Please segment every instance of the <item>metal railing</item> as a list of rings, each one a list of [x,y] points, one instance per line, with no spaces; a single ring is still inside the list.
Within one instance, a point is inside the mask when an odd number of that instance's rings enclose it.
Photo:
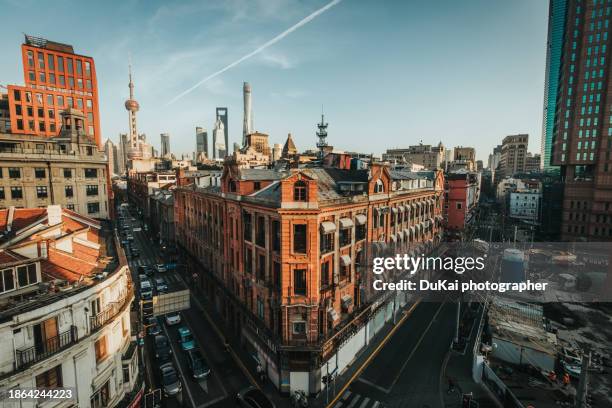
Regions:
[[[25,349],[16,350],[15,370],[20,370],[49,357],[67,348],[78,341],[77,327],[72,325],[70,329],[53,337],[47,339],[41,343]]]
[[[131,286],[126,292],[126,293],[122,295],[118,301],[110,303],[107,306],[103,311],[93,316],[90,316],[90,331],[94,332],[101,328],[107,323],[115,318],[124,308],[126,304],[133,294],[133,289]]]

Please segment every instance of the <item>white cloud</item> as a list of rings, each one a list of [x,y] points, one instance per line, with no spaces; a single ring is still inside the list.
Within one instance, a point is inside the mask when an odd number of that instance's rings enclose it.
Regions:
[[[283,69],[289,69],[294,67],[295,63],[289,59],[286,55],[278,53],[269,52],[265,52],[261,54],[260,59],[263,63],[269,66],[276,67]]]

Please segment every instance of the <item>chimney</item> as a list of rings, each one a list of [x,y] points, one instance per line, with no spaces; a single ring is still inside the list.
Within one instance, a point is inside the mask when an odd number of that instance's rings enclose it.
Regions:
[[[53,226],[58,224],[62,222],[62,210],[60,205],[51,205],[47,206],[47,212],[48,224],[49,226]]]

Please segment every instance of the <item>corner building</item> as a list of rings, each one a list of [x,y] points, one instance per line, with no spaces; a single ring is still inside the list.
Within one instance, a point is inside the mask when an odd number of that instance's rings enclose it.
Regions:
[[[177,187],[174,192],[176,238],[195,286],[202,291],[207,302],[230,326],[234,336],[239,337],[266,371],[269,379],[281,392],[302,390],[312,395],[324,389],[323,376],[335,370],[339,373],[348,366],[354,357],[407,301],[403,298],[397,305],[393,294],[388,293],[375,301],[368,297],[364,273],[371,273],[367,261],[372,243],[389,248],[391,253],[422,252],[435,245],[441,238],[444,180],[442,171],[411,172],[390,170],[385,166],[373,163],[368,170],[353,170],[325,167],[316,167],[280,171],[265,169],[243,169],[234,161],[226,160],[220,186],[200,188],[193,185]]]

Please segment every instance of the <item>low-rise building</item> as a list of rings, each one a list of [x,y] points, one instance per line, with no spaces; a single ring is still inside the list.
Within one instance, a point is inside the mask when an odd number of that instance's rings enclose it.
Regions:
[[[445,147],[441,142],[435,146],[422,144],[410,146],[406,148],[388,149],[382,156],[382,161],[388,161],[400,164],[411,164],[420,165],[429,170],[443,169],[445,166]]]
[[[2,278],[0,288],[0,389],[69,387],[74,397],[70,400],[46,400],[44,407],[62,407],[69,406],[92,407],[128,405],[142,393],[143,385],[140,379],[137,348],[131,328],[130,308],[134,295],[130,274],[123,252],[110,228],[93,219],[55,205],[44,208],[20,209],[12,207],[0,211],[0,267]]]
[[[180,185],[174,191],[175,224],[177,245],[194,287],[204,293],[215,311],[224,319],[265,371],[271,383],[284,392],[301,390],[314,395],[325,387],[323,380],[326,370],[342,372],[368,341],[406,300],[403,296],[370,297],[371,287],[365,283],[369,256],[372,247],[389,248],[391,252],[425,252],[441,240],[444,175],[441,171],[410,172],[389,170],[387,166],[374,163],[367,169],[356,170],[317,166],[288,170],[242,169],[235,162],[226,161],[220,186]]]
[[[518,189],[510,192],[509,213],[509,217],[535,224],[539,223],[540,219],[540,205],[542,197],[542,192],[540,188],[532,189]]]
[[[85,216],[103,219],[109,218],[111,210],[109,199],[112,195],[108,170],[109,166],[106,155],[101,151],[93,138],[84,132],[84,115],[76,109],[69,108],[61,112],[62,120],[62,128],[58,136],[51,137],[22,134],[0,133],[0,208],[8,208],[12,206],[20,208],[33,208],[56,204]]]
[[[176,184],[176,175],[175,171],[165,171],[157,172],[153,171],[147,172],[138,172],[132,171],[128,173],[127,188],[128,199],[138,210],[141,215],[147,220],[150,218],[149,203],[149,196],[153,194],[154,190],[167,186]]]
[[[459,239],[469,232],[470,227],[474,219],[480,197],[481,179],[480,173],[472,172],[463,169],[449,173],[445,177],[445,204],[444,208],[445,218],[445,232],[447,236],[452,239]]]
[[[160,188],[153,193],[150,197],[150,221],[151,235],[157,239],[162,249],[173,249],[175,246],[174,208],[174,198],[172,188]]]

